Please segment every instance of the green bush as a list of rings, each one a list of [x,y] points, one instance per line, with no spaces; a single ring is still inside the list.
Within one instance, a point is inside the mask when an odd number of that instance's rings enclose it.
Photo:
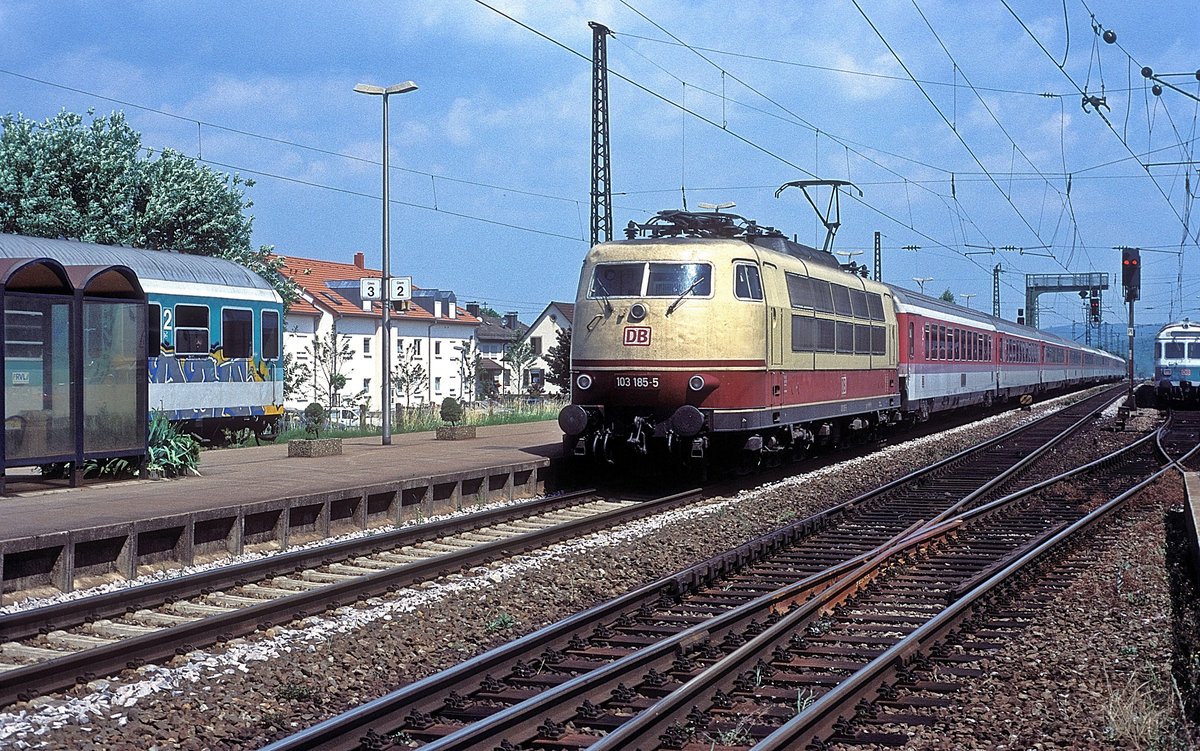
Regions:
[[[446,397],[443,401],[440,408],[440,413],[442,420],[452,425],[456,425],[463,420],[464,414],[462,407],[454,397]]]
[[[302,423],[306,433],[314,437],[318,437],[320,428],[323,424],[325,419],[325,408],[320,403],[312,402],[304,409]]]
[[[198,468],[200,461],[200,442],[193,435],[180,433],[167,419],[162,412],[154,412],[148,430],[148,454],[147,469],[159,472],[166,476],[176,476],[188,474],[200,475]]]

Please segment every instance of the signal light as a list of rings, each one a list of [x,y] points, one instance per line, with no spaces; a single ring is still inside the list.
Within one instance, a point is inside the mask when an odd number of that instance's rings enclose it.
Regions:
[[[1099,323],[1101,319],[1100,302],[1099,298],[1094,297],[1090,299],[1090,315],[1093,323]]]
[[[1125,302],[1132,302],[1140,299],[1140,250],[1136,248],[1130,248],[1122,247],[1122,278],[1124,290]]]

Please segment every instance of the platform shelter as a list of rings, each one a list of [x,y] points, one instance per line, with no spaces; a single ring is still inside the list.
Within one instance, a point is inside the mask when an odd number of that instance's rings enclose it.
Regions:
[[[65,266],[50,258],[0,259],[0,307],[3,311],[4,335],[0,340],[0,356],[4,381],[0,394],[0,405],[6,428],[0,436],[0,494],[10,468],[67,463],[71,485],[78,484],[87,459],[129,457],[141,464],[146,454],[147,387],[146,336],[146,297],[135,273],[126,266]]]

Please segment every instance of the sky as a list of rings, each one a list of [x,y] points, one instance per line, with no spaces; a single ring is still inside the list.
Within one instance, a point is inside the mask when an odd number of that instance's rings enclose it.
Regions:
[[[1037,0],[556,0],[396,0],[392,2],[4,0],[0,5],[0,110],[41,121],[63,111],[124,112],[147,148],[180,150],[221,171],[252,178],[253,241],[284,255],[350,262],[358,250],[377,268],[381,263],[382,99],[353,92],[355,84],[417,83],[418,91],[389,97],[391,272],[503,311],[518,311],[528,323],[552,300],[573,300],[589,238],[592,20],[607,26],[614,233],[661,210],[733,202],[731,211],[820,247],[825,233],[801,191],[774,192],[782,183],[815,177],[853,182],[843,195],[835,249],[873,267],[874,232],[881,232],[883,281],[936,294],[948,290],[973,308],[991,311],[994,266],[1001,265],[1001,315],[1012,320],[1024,302],[1025,274],[1108,272],[1113,281],[1103,300],[1106,321],[1124,321],[1118,245],[1144,249],[1139,323],[1200,316],[1200,220],[1196,208],[1200,46],[1200,6],[1193,1]],[[1082,326],[1084,307],[1077,294],[1042,296],[1041,326]],[[1156,97],[1140,71],[1146,65],[1171,85]],[[1084,92],[1100,103],[1081,107]]]

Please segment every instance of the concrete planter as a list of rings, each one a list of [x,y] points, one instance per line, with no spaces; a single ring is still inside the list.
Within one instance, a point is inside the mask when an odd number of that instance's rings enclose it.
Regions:
[[[441,426],[436,429],[436,440],[467,440],[476,438],[476,426],[470,425],[462,425],[458,426]]]
[[[342,438],[331,438],[319,439],[294,439],[288,441],[288,457],[320,457],[342,455]]]

